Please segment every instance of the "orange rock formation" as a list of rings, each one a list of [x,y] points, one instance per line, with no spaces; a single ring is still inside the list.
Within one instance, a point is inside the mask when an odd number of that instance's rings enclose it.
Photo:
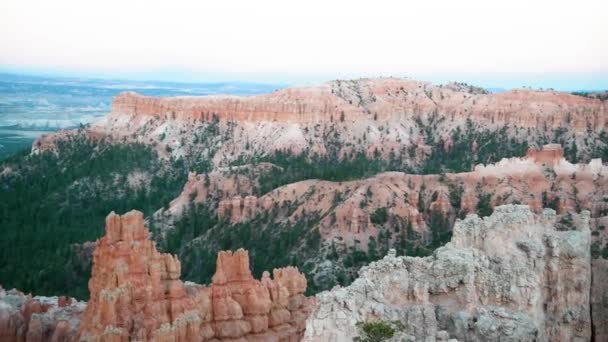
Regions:
[[[338,120],[343,113],[349,122],[377,113],[378,119],[392,119],[397,114],[404,115],[439,112],[449,117],[470,117],[474,120],[491,123],[506,123],[522,127],[535,127],[545,125],[549,127],[571,126],[577,131],[584,131],[589,125],[596,130],[606,126],[607,106],[600,100],[551,91],[516,90],[494,94],[451,85],[437,86],[424,82],[392,78],[381,78],[346,81],[333,81],[319,86],[284,89],[265,95],[243,97],[226,96],[158,98],[144,96],[131,92],[122,93],[114,98],[111,113],[138,116],[155,116],[163,119],[211,121],[215,118],[239,121],[273,121],[299,123]]]
[[[77,301],[64,297],[33,297],[14,290],[6,291],[0,287],[0,342],[41,342],[45,341],[60,342],[72,341],[77,336],[78,318],[84,309],[86,303]]]
[[[608,170],[598,158],[587,164],[571,164],[563,158],[563,149],[557,144],[548,144],[539,149],[530,149],[526,157],[504,159],[496,164],[478,165],[473,172],[449,173],[442,176],[409,174],[398,172],[385,172],[366,179],[341,182],[317,180],[306,180],[279,187],[259,197],[252,196],[252,184],[256,183],[255,177],[246,180],[246,175],[240,174],[241,192],[235,191],[233,175],[218,175],[217,171],[209,174],[211,188],[226,189],[224,197],[212,198],[218,203],[217,212],[219,219],[233,223],[250,221],[258,215],[268,213],[276,209],[276,222],[285,223],[296,222],[307,213],[317,213],[322,217],[317,226],[324,241],[336,239],[348,246],[358,243],[361,250],[366,251],[370,236],[376,238],[379,231],[377,225],[371,223],[371,215],[378,209],[387,208],[389,226],[396,227],[392,220],[399,219],[403,228],[409,223],[425,242],[431,236],[428,224],[431,214],[437,212],[453,218],[477,211],[480,196],[486,194],[490,196],[490,206],[496,206],[512,203],[528,204],[533,212],[540,213],[547,203],[554,205],[558,213],[563,214],[578,209],[589,209],[595,218],[608,208],[608,203],[603,200],[606,190]],[[208,197],[204,199],[199,195],[205,192],[205,175],[193,174],[178,198],[171,202],[169,213],[180,213],[192,202],[210,202]],[[461,193],[459,205],[450,201],[450,194],[460,189]],[[289,205],[295,206],[292,210],[280,210]],[[393,234],[391,238],[393,242],[398,238],[398,234]]]
[[[254,279],[250,273],[248,252],[241,250],[234,252],[220,252],[217,261],[217,269],[210,287],[182,282],[179,278],[181,270],[179,260],[170,254],[159,253],[149,238],[149,231],[144,227],[143,214],[137,211],[132,211],[122,216],[111,213],[106,220],[106,235],[97,242],[91,279],[89,283],[91,299],[82,317],[80,329],[80,339],[88,341],[125,341],[133,339],[144,341],[298,341],[303,333],[305,320],[311,303],[303,294],[306,288],[306,278],[293,267],[273,270],[274,280],[266,272],[260,281]]]
[[[537,163],[541,164],[550,165],[554,165],[563,159],[564,156],[563,149],[560,144],[550,144],[542,146],[544,147],[541,150],[529,149],[527,153],[526,158],[530,159]]]
[[[586,159],[592,155],[591,146],[585,146],[608,127],[607,101],[551,91],[516,90],[495,94],[460,85],[435,85],[425,82],[392,78],[331,81],[317,86],[289,88],[258,96],[213,96],[158,98],[144,96],[132,92],[120,94],[114,98],[111,113],[86,128],[41,136],[33,145],[33,153],[56,148],[56,142],[79,132],[95,140],[122,142],[138,142],[153,146],[162,158],[205,155],[215,167],[225,167],[237,161],[281,151],[326,156],[335,147],[340,150],[332,152],[344,159],[361,152],[370,157],[381,156],[384,160],[396,155],[415,167],[432,152],[422,126],[432,123],[435,138],[443,141],[440,147],[449,150],[453,148],[451,133],[459,127],[463,129],[471,122],[475,129],[495,130],[507,128],[506,133],[513,139],[534,145],[540,138],[559,128],[570,144],[576,141],[580,157]],[[477,142],[471,142],[471,151],[477,153]],[[330,145],[327,137],[333,137]]]

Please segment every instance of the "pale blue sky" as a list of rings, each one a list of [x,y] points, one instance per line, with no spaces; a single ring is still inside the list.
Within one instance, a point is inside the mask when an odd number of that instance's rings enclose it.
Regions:
[[[509,88],[527,86],[566,90],[585,89],[608,89],[608,2],[604,0],[553,1],[545,0],[490,1],[486,0],[376,1],[342,1],[312,0],[296,2],[273,0],[250,1],[246,0],[213,1],[191,0],[156,1],[130,0],[81,1],[77,0],[5,0],[0,3],[0,71],[39,73],[55,75],[204,82],[209,81],[245,81],[295,84],[320,82],[329,79],[368,76],[406,76],[438,83],[455,80],[491,87]]]

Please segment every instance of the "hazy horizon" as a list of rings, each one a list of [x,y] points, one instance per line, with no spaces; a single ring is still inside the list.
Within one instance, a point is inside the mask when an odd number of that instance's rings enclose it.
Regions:
[[[370,75],[357,73],[336,75],[326,74],[319,74],[305,75],[301,74],[287,75],[253,75],[244,73],[218,74],[201,74],[194,76],[185,77],[180,73],[158,73],[122,74],[41,70],[28,70],[7,68],[0,66],[0,78],[5,75],[45,78],[106,80],[144,82],[162,82],[182,84],[190,84],[236,83],[272,85],[280,88],[303,85],[314,85],[338,79],[347,79],[393,77],[406,78],[421,81],[430,82],[437,85],[452,82],[461,82],[491,90],[506,90],[522,88],[541,89],[552,89],[556,91],[570,92],[579,91],[608,91],[608,74],[552,75],[531,75],[527,77],[520,75],[499,75],[498,77],[490,75],[459,75],[423,74],[419,75],[405,74]]]
[[[112,0],[103,2],[8,0],[0,4],[0,71],[57,76],[188,82],[245,82],[294,84],[317,83],[331,79],[387,76],[406,77],[439,83],[461,81],[489,88],[541,87],[567,91],[608,89],[608,53],[606,16],[608,4],[600,0],[581,0],[574,5],[568,1],[528,1],[492,2],[477,0],[458,2],[436,0],[411,3],[382,0],[372,3],[349,1],[324,2],[316,0],[296,5],[274,0],[255,3],[249,1],[207,2],[185,0],[173,2]]]

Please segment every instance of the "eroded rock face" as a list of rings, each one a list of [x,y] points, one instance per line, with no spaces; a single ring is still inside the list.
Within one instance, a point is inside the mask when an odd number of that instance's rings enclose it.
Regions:
[[[385,160],[398,155],[410,166],[416,166],[427,157],[433,146],[426,144],[424,130],[420,123],[433,121],[435,139],[443,140],[443,149],[450,150],[453,146],[452,133],[456,128],[465,129],[469,121],[478,129],[498,130],[508,127],[507,134],[517,141],[527,141],[531,146],[558,128],[567,139],[567,144],[577,143],[580,156],[586,161],[593,155],[592,146],[586,146],[588,140],[598,139],[600,132],[608,127],[607,101],[551,91],[514,90],[496,94],[490,94],[471,87],[448,85],[435,85],[425,82],[393,78],[379,78],[329,82],[316,86],[288,88],[264,95],[240,97],[230,96],[155,98],[129,92],[120,94],[114,98],[111,113],[82,131],[91,138],[144,143],[155,147],[159,155],[166,158],[205,154],[215,167],[227,166],[236,161],[271,154],[278,150],[324,156],[340,144],[338,156],[343,157],[364,152],[369,158],[378,154]],[[43,136],[34,143],[32,151],[53,150],[57,141],[77,132],[68,131]],[[477,141],[472,141],[471,152],[477,153]]]
[[[307,259],[314,267],[306,272],[309,280],[318,289],[331,289],[342,272],[347,272],[349,277],[356,277],[357,267],[346,267],[342,259],[353,247],[368,253],[372,237],[377,243],[381,234],[390,231],[388,246],[381,252],[385,254],[389,247],[397,248],[398,254],[404,253],[398,248],[402,235],[417,245],[428,244],[433,238],[431,227],[433,216],[438,213],[447,218],[450,230],[455,219],[477,211],[480,198],[487,194],[491,207],[507,204],[527,204],[534,213],[541,213],[544,207],[551,206],[561,215],[582,210],[590,210],[593,222],[601,218],[601,223],[591,225],[599,235],[593,239],[606,235],[600,243],[601,248],[608,240],[608,230],[600,230],[596,227],[608,227],[608,168],[599,158],[587,163],[572,164],[563,158],[563,149],[558,145],[550,144],[538,149],[530,149],[525,158],[506,158],[495,164],[477,165],[473,171],[438,175],[421,175],[398,172],[385,172],[366,179],[338,182],[318,180],[307,180],[284,185],[257,197],[251,195],[252,184],[256,184],[256,178],[247,175],[259,166],[251,165],[241,166],[248,173],[240,172],[234,175],[215,172],[209,174],[210,188],[226,189],[224,197],[201,197],[205,190],[205,175],[194,175],[178,198],[172,202],[169,209],[160,212],[155,227],[166,226],[169,233],[173,227],[166,223],[191,205],[217,203],[217,214],[223,224],[247,222],[255,217],[254,212],[260,217],[273,217],[274,223],[289,225],[316,214],[321,218],[311,228],[319,230],[323,242],[320,250]],[[215,229],[198,238],[213,249]],[[385,208],[387,215],[385,222],[372,221],[373,213]],[[233,201],[239,207],[239,216],[233,218]],[[239,179],[241,192],[236,192],[235,179]],[[339,258],[330,259],[334,247]],[[408,229],[409,224],[415,236],[410,239]],[[272,166],[266,165],[263,170],[272,170]]]
[[[113,100],[112,113],[139,116],[157,116],[164,119],[212,121],[215,116],[221,120],[252,121],[314,122],[338,120],[343,112],[348,121],[366,118],[371,113],[378,113],[378,118],[387,119],[398,113],[441,112],[453,117],[463,117],[471,114],[472,119],[495,123],[500,122],[527,127],[544,124],[555,127],[567,124],[583,131],[589,125],[595,129],[605,124],[606,108],[602,101],[553,91],[516,90],[495,94],[452,85],[438,86],[425,82],[392,78],[380,78],[345,81],[334,81],[317,86],[288,88],[264,95],[242,97],[226,96],[159,98],[149,97],[130,92],[120,94]]]
[[[559,144],[550,144],[544,145],[541,150],[530,149],[527,153],[526,157],[532,160],[536,163],[552,166],[556,165],[560,163],[564,156],[564,152],[562,146]]]
[[[415,230],[423,236],[429,235],[428,220],[429,213],[439,212],[445,216],[458,216],[462,213],[471,213],[477,210],[480,194],[489,194],[491,206],[515,203],[527,204],[535,213],[540,213],[547,202],[554,202],[558,215],[583,209],[590,210],[593,217],[598,217],[608,206],[603,199],[607,186],[608,169],[599,158],[587,163],[573,164],[564,159],[562,146],[555,144],[548,144],[539,149],[529,149],[526,158],[506,158],[495,164],[477,165],[472,172],[448,173],[442,176],[409,174],[398,172],[385,172],[366,179],[341,182],[307,180],[289,184],[277,188],[259,197],[251,195],[252,184],[256,184],[256,178],[247,178],[244,174],[224,175],[212,171],[208,176],[210,183],[209,188],[222,189],[223,198],[211,198],[205,195],[205,175],[191,175],[181,195],[173,201],[167,211],[158,213],[160,225],[163,225],[161,215],[178,217],[191,202],[199,203],[216,201],[218,219],[233,223],[250,221],[258,214],[268,213],[274,208],[280,208],[290,203],[298,207],[286,217],[278,210],[278,216],[282,222],[294,222],[312,212],[319,212],[323,218],[319,223],[319,229],[325,241],[337,237],[351,246],[354,240],[362,241],[361,248],[366,251],[368,236],[375,236],[377,232],[369,218],[378,208],[388,208],[390,218],[398,218],[412,223]],[[456,207],[449,195],[461,187],[460,204]],[[235,191],[235,178],[239,181],[241,192]],[[270,166],[265,165],[263,170],[271,170]],[[424,201],[422,207],[418,200]],[[361,202],[367,203],[363,208]]]
[[[241,250],[234,253],[222,252],[218,255],[216,272],[211,286],[207,287],[191,283],[183,283],[179,278],[181,270],[179,260],[170,254],[159,253],[150,239],[141,212],[132,211],[122,216],[111,213],[106,220],[106,235],[97,242],[94,254],[92,277],[89,283],[91,299],[83,315],[80,330],[80,339],[86,341],[124,341],[129,340],[152,341],[245,341],[296,341],[301,338],[305,322],[311,303],[303,294],[306,288],[306,278],[294,268],[274,269],[274,280],[266,272],[261,281],[255,280],[250,273],[248,252]]]
[[[423,258],[396,257],[393,252],[383,259],[361,269],[359,278],[352,285],[317,294],[318,306],[308,320],[304,341],[345,341],[354,338],[357,330],[354,325],[360,321],[379,319],[400,321],[405,325],[404,337],[419,341],[446,337],[445,330],[450,337],[465,341],[589,341],[591,337],[590,298],[591,278],[589,212],[574,216],[573,230],[557,230],[555,211],[548,209],[536,215],[525,205],[498,206],[492,215],[483,219],[473,214],[456,223],[451,242],[435,251],[432,256]]]
[[[20,342],[24,341],[33,342],[42,341],[65,342],[74,340],[78,333],[80,314],[84,311],[86,303],[77,301],[71,298],[61,297],[47,297],[26,295],[14,289],[7,291],[0,287],[0,342]]]
[[[604,259],[592,259],[592,278],[591,301],[591,306],[593,330],[593,336],[595,341],[608,341],[608,293],[607,289],[608,283],[608,260]]]

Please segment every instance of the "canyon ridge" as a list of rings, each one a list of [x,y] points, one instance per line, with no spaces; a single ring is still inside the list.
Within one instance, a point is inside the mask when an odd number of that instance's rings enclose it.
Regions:
[[[60,341],[78,336],[95,341],[105,334],[119,341],[127,336],[144,340],[238,339],[267,338],[298,341],[309,318],[305,339],[321,341],[355,338],[357,321],[399,319],[407,327],[403,338],[477,340],[604,340],[608,304],[604,282],[608,275],[608,191],[608,145],[606,101],[599,97],[525,89],[494,93],[463,83],[437,85],[403,78],[337,80],[316,86],[281,89],[266,95],[153,98],[130,92],[115,96],[110,114],[90,125],[44,136],[33,143],[31,153],[0,164],[0,176],[4,185],[7,234],[35,234],[40,255],[52,265],[36,274],[39,263],[26,255],[1,273],[3,285],[29,292],[68,297],[31,297],[14,290],[2,292],[4,307],[0,327],[18,341],[30,335]],[[105,233],[99,223],[112,210],[125,212],[135,208],[144,212],[108,216]],[[7,257],[28,241],[21,239],[19,243],[2,245]],[[229,302],[226,315],[215,315],[215,301]],[[369,286],[377,287],[379,305],[363,294]],[[455,275],[432,267],[463,264]],[[508,290],[499,272],[519,277]],[[299,267],[275,272],[272,279],[266,271],[291,265]],[[531,246],[519,245],[526,233]],[[574,284],[559,282],[571,276]],[[383,278],[398,273],[398,279]]]

